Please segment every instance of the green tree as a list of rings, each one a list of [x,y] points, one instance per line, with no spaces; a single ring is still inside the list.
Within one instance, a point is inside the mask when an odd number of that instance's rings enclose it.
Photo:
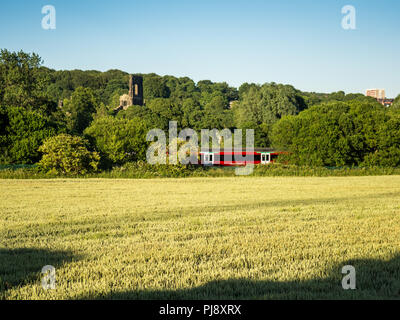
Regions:
[[[39,149],[39,151],[43,153],[43,156],[39,163],[39,168],[46,172],[64,174],[70,174],[77,175],[97,171],[100,157],[97,152],[89,151],[87,141],[79,137],[66,134],[62,134],[57,136],[47,139]]]
[[[248,92],[251,88],[258,89],[259,87],[259,86],[253,83],[251,84],[247,83],[243,83],[239,88],[238,93],[239,98],[242,99],[244,98],[245,94],[249,93]]]
[[[42,59],[36,54],[29,54],[22,51],[18,52],[12,52],[2,49],[0,52],[0,105],[9,106],[16,106],[50,113],[55,110],[56,104],[50,101],[45,92],[45,87],[49,80],[48,73],[45,69],[41,69]]]
[[[377,135],[377,148],[368,154],[361,165],[370,166],[396,167],[400,166],[400,115],[397,113],[388,113],[388,117],[386,119],[379,128]]]
[[[306,108],[305,102],[298,91],[291,86],[272,83],[260,86],[244,84],[239,91],[241,98],[238,103],[236,103],[233,111],[236,127],[241,128],[255,129],[256,140],[255,142],[257,146],[265,146],[269,144],[269,132],[272,125],[284,116],[289,115],[295,115]]]
[[[168,130],[169,126],[169,121],[177,121],[181,125],[182,121],[183,112],[178,99],[167,99],[157,98],[150,101],[147,105],[148,109],[150,110],[149,121],[152,125],[153,128],[158,128],[162,130]]]
[[[106,104],[108,103],[114,108],[119,106],[119,97],[124,94],[127,93],[129,89],[127,77],[123,77],[125,78],[120,78],[112,79],[108,82],[104,90],[101,95],[101,101]],[[115,99],[115,95],[118,95],[117,99]]]
[[[170,83],[173,83],[173,89],[170,88],[170,93],[171,91],[170,97],[172,98],[179,99],[194,98],[198,99],[200,92],[195,83],[193,80],[187,77],[183,77],[174,80],[170,79]]]
[[[182,112],[181,125],[182,128],[191,128],[197,131],[199,131],[204,128],[202,122],[202,120],[204,116],[204,112],[199,102],[192,98],[183,99],[181,108]]]
[[[214,97],[218,95],[223,97],[229,102],[238,99],[239,95],[237,89],[229,86],[226,82],[218,83],[214,83],[209,80],[203,80],[198,82],[197,86],[202,94],[202,103],[205,104],[209,102]]]
[[[347,102],[331,102],[312,107],[302,112],[297,116],[286,116],[273,126],[271,137],[275,148],[292,152],[291,161],[301,165],[330,166],[361,165],[368,154],[375,152],[379,147],[379,142],[377,138],[380,126],[385,122],[386,116],[385,111],[381,105],[365,103],[356,100]]]
[[[69,133],[77,135],[81,135],[83,132],[89,125],[93,119],[93,116],[97,109],[98,103],[94,95],[92,90],[88,88],[78,87],[73,94],[71,98],[64,101],[63,109],[66,115],[66,126]]]
[[[149,99],[160,98],[169,98],[170,94],[170,90],[166,84],[164,79],[161,77],[155,74],[151,74],[144,77],[143,82],[143,92],[144,98],[145,98],[147,102]]]
[[[32,110],[28,110],[22,107],[2,107],[0,110],[0,162],[6,163],[23,164],[30,164],[34,163],[40,159],[39,147],[45,139],[55,135],[57,130],[55,125],[39,112]]]
[[[400,95],[398,95],[395,99],[391,107],[389,108],[392,110],[400,110]]]
[[[231,128],[234,126],[233,121],[233,115],[231,110],[227,109],[228,102],[226,98],[220,95],[218,95],[211,99],[211,101],[205,105],[204,110],[204,115],[201,121],[203,128],[213,129],[214,128],[218,129]]]
[[[103,167],[109,167],[113,165],[120,165],[127,162],[147,159],[146,158],[146,152],[148,144],[146,140],[147,128],[144,122],[140,118],[135,118],[130,120],[126,119],[116,119],[112,117],[104,117],[96,120],[85,131],[86,136],[100,153]]]

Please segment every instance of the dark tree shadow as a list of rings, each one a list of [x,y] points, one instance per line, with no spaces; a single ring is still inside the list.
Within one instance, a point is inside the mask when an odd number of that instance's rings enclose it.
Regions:
[[[298,299],[400,299],[400,257],[399,255],[388,261],[367,259],[346,261],[327,271],[323,276],[304,281],[266,281],[254,279],[229,279],[212,281],[198,287],[178,290],[136,290],[118,291],[105,294],[93,294],[89,296],[82,296],[81,299],[129,299],[152,300],[202,300],[211,299],[220,300]],[[46,265],[52,265],[56,268],[73,261],[78,258],[69,252],[29,248],[25,249],[0,249],[0,299],[4,297],[6,290],[40,281],[42,267]],[[341,271],[344,265],[353,265],[356,270],[356,290],[343,290],[341,283],[344,276]]]
[[[72,253],[64,251],[55,251],[43,249],[30,248],[12,249],[8,249],[0,248],[0,299],[3,298],[6,291],[13,288],[26,285],[30,283],[41,281],[42,274],[41,273],[42,268],[47,265],[53,265],[56,269],[64,263],[68,263],[77,258]]]
[[[327,272],[326,276],[305,281],[293,281],[287,282],[263,281],[248,279],[232,279],[213,281],[202,286],[189,289],[175,290],[150,290],[115,292],[104,295],[83,296],[82,299],[114,299],[123,300],[127,299],[160,300],[243,300],[286,299],[389,299],[400,299],[400,255],[388,261],[376,260],[355,260],[343,262]],[[353,265],[356,270],[356,290],[344,290],[342,286],[342,280],[344,276],[341,271],[345,265]]]

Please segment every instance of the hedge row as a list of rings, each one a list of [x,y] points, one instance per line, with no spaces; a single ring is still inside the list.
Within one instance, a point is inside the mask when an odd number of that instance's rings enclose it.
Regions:
[[[136,162],[132,163],[128,163],[122,166],[116,167],[111,170],[102,172],[83,175],[62,175],[51,173],[44,173],[39,171],[37,167],[12,169],[10,168],[0,170],[0,179],[37,179],[60,178],[101,178],[138,179],[161,178],[211,177],[236,177],[235,168],[189,166],[171,165],[151,165],[145,162]],[[368,176],[391,175],[400,175],[400,168],[372,167],[345,167],[337,168],[301,166],[278,164],[272,165],[256,165],[250,177],[269,177],[292,176],[306,177],[351,176]]]

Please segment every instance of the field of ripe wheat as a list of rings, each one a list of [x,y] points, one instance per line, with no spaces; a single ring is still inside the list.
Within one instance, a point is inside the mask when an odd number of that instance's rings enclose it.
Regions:
[[[0,299],[317,299],[400,298],[400,176],[379,177],[297,177],[254,178],[245,177],[129,180],[91,179],[20,180],[0,180]],[[342,289],[342,268],[346,265],[353,265],[356,271],[356,290]],[[55,289],[43,290],[41,269],[47,265],[55,266]]]

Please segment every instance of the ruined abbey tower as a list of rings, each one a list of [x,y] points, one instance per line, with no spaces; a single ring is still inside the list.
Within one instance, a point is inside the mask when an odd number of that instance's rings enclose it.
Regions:
[[[135,105],[139,105],[142,106],[144,102],[143,95],[143,80],[142,76],[129,75],[129,94],[125,94],[120,97],[120,106],[116,109],[122,109],[126,110],[129,106]]]

